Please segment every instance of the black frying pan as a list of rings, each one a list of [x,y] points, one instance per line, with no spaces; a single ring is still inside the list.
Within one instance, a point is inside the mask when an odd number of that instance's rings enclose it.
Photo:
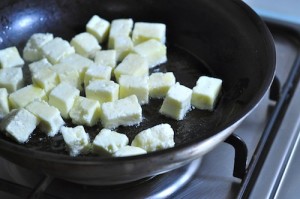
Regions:
[[[175,132],[176,147],[144,155],[132,157],[117,158],[94,156],[69,157],[64,148],[64,144],[60,135],[50,139],[36,131],[31,140],[26,145],[19,145],[2,134],[0,136],[0,154],[11,161],[31,169],[75,182],[103,185],[129,182],[177,168],[206,153],[229,136],[242,120],[254,109],[266,92],[272,81],[275,69],[275,52],[272,38],[266,26],[258,16],[242,2],[237,0],[218,1],[214,0],[200,0],[178,1],[164,0],[157,1],[151,0],[91,0],[61,1],[63,0],[40,1],[26,0],[22,1],[2,0],[0,4],[0,48],[16,45],[21,52],[25,43],[33,33],[42,32],[49,32],[68,40],[78,33],[85,31],[85,25],[92,15],[96,14],[108,20],[132,17],[134,21],[161,22],[167,25],[168,62],[158,68],[162,71],[174,71],[177,80],[182,84],[192,88],[200,75],[207,75],[217,77],[223,80],[222,94],[214,112],[195,110],[189,112],[184,121],[176,121],[157,114],[162,101],[152,99],[150,105],[143,106],[143,114],[145,118],[141,126],[135,127],[121,127],[116,130],[127,134],[130,140],[141,130],[163,122],[171,124]],[[87,129],[92,138],[100,131],[101,127]]]

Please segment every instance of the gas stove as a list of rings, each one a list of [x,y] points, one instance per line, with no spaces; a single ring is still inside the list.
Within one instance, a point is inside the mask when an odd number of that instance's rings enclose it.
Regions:
[[[124,185],[108,186],[89,186],[76,184],[27,170],[0,158],[0,198],[6,198],[130,198],[207,198],[211,199],[216,198],[296,198],[298,191],[296,186],[299,179],[297,169],[300,163],[299,131],[300,125],[300,107],[299,103],[300,93],[299,77],[300,71],[300,39],[296,17],[300,18],[297,14],[293,15],[290,11],[282,11],[276,3],[264,1],[247,0],[246,2],[256,10],[266,21],[272,33],[275,42],[277,58],[277,66],[276,77],[269,91],[258,106],[242,123],[233,134],[223,143],[207,154],[201,159],[196,160],[181,168],[163,174]],[[283,2],[286,5],[300,5],[299,3],[291,0]],[[284,12],[291,13],[284,16]],[[297,8],[294,13],[298,12]]]

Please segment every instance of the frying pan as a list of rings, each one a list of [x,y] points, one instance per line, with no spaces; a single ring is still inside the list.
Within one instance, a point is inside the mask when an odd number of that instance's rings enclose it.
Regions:
[[[110,21],[119,18],[131,18],[135,21],[158,22],[165,23],[167,27],[168,62],[155,69],[159,71],[173,71],[177,81],[186,86],[192,88],[200,75],[214,76],[223,80],[223,86],[221,96],[214,111],[203,111],[195,109],[189,112],[183,121],[176,121],[163,116],[158,113],[162,101],[151,99],[151,103],[143,107],[143,115],[144,119],[142,125],[131,127],[121,127],[115,130],[127,134],[130,140],[140,131],[160,123],[169,123],[175,131],[176,147],[139,156],[116,158],[91,155],[87,156],[71,157],[65,152],[64,144],[60,135],[50,139],[38,132],[34,134],[28,143],[24,145],[17,144],[1,133],[0,138],[0,155],[10,161],[36,171],[74,182],[95,185],[108,185],[124,183],[159,174],[180,167],[205,154],[227,138],[241,122],[256,106],[267,91],[273,79],[275,68],[275,52],[272,37],[262,20],[246,5],[242,1],[234,0],[221,1],[215,0],[200,0],[178,1],[164,0],[157,1],[151,0],[80,0],[70,1],[62,0],[40,1],[26,0],[22,1],[2,0],[0,4],[0,41],[1,48],[16,45],[21,52],[26,42],[33,33],[42,32],[50,32],[69,41],[75,35],[85,30],[85,25],[92,15],[96,14]],[[96,128],[85,128],[92,138],[100,131],[101,125]]]

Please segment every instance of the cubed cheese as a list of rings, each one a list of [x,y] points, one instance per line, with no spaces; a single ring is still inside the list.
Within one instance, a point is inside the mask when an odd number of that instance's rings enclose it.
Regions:
[[[32,81],[33,85],[37,86],[43,89],[47,93],[53,89],[59,82],[58,76],[57,73],[52,70],[51,70],[48,68],[44,68],[33,74],[32,79]]]
[[[65,123],[60,114],[59,110],[53,106],[48,105],[48,103],[41,101],[36,100],[27,105],[25,108],[37,117],[40,121],[39,127],[41,131],[45,133],[49,136],[52,137],[56,135],[59,131],[59,130]]]
[[[6,88],[0,88],[0,119],[2,118],[9,113],[10,109],[9,110],[8,97],[8,93]]]
[[[74,124],[78,124],[82,125],[93,126],[100,120],[101,109],[100,104],[98,101],[79,96],[80,97],[76,97],[74,104],[69,113],[71,119]]]
[[[85,154],[89,152],[91,147],[90,142],[89,134],[85,132],[84,127],[82,126],[77,126],[73,128],[67,127],[62,126],[60,129],[61,134],[62,132],[63,138],[67,146],[67,150],[68,150],[71,156],[76,156],[80,154]]]
[[[130,37],[128,36],[120,35],[114,39],[114,48],[116,51],[116,57],[117,61],[121,61],[132,51],[133,47],[133,43]]]
[[[43,55],[41,51],[41,47],[53,39],[53,34],[49,33],[34,33],[27,42],[24,49],[23,50],[23,58],[27,61],[35,61],[39,60],[43,58]]]
[[[63,118],[69,118],[69,112],[73,106],[74,104],[75,98],[79,96],[80,92],[78,89],[71,85],[65,82],[58,84],[50,93],[49,96],[49,104],[57,108],[60,112]]]
[[[94,65],[94,62],[91,60],[87,58],[75,53],[70,55],[65,58],[64,58],[59,62],[63,64],[65,69],[63,70],[64,72],[72,70],[76,70],[79,74],[81,79],[81,82],[83,82],[84,78],[85,71],[91,66]]]
[[[35,100],[47,100],[47,97],[45,91],[42,89],[33,85],[29,85],[27,86],[22,88],[14,92],[9,95],[9,103],[11,104],[12,108],[20,108],[24,107],[30,103]]]
[[[193,89],[192,97],[191,102],[192,105],[199,109],[209,110],[213,110],[221,89],[222,84],[222,80],[221,79],[213,78],[214,77],[201,76],[198,80],[196,85]]]
[[[18,67],[13,67],[15,68],[8,68],[0,69],[0,87],[5,88],[7,89],[8,93],[11,93],[17,90],[22,87],[23,87],[24,82],[22,68]]]
[[[173,147],[175,145],[174,138],[174,132],[170,125],[168,124],[161,124],[145,130],[137,134],[133,140],[131,145],[134,146],[142,148],[148,152],[151,152],[164,149]]]
[[[43,54],[52,64],[56,64],[57,63],[62,59],[66,57],[71,54],[75,53],[75,49],[71,46],[70,45],[68,41],[62,39],[62,38],[57,37],[52,40],[48,42],[40,48]]]
[[[156,41],[158,40],[151,39],[137,45],[133,48],[133,52],[137,53],[138,54],[147,59],[149,67],[150,68],[152,68],[167,61],[167,49],[165,45],[160,42]]]
[[[116,50],[101,50],[96,52],[94,60],[96,64],[101,65],[108,66],[112,68],[115,68],[117,60],[116,55]]]
[[[86,96],[87,98],[96,100],[100,102],[101,104],[105,102],[111,102],[117,100],[119,97],[119,85],[116,83],[112,81],[102,80],[93,80],[95,81],[91,81],[89,85],[87,86],[85,90]]]
[[[44,58],[40,60],[32,63],[30,64],[29,65],[29,69],[30,71],[32,76],[36,73],[42,69],[48,68],[53,65],[45,58]]]
[[[85,86],[87,86],[91,80],[110,80],[111,78],[112,68],[108,66],[98,65],[91,65],[87,70],[85,74],[84,83]]]
[[[29,138],[32,133],[37,126],[39,122],[38,118],[31,113],[25,109],[21,108],[23,109],[16,109],[10,112],[1,122],[1,130],[5,132],[7,136],[11,137],[15,140],[20,143],[25,143]]]
[[[156,73],[152,73],[149,77],[149,96],[152,98],[161,98],[165,97],[170,87],[175,84],[176,81],[173,72],[161,73],[163,72],[158,72]]]
[[[108,129],[102,129],[99,133],[95,138],[93,142],[93,149],[94,153],[98,153],[99,154],[104,153],[108,153],[112,154],[119,150],[121,148],[125,146],[129,143],[129,140],[125,134],[117,133],[119,132],[112,131]]]
[[[149,72],[148,64],[147,60],[143,57],[139,55],[135,54],[128,54],[130,55],[126,56],[124,60],[115,68],[114,73],[115,76],[118,82],[119,77],[122,75],[142,76],[148,76]]]
[[[134,44],[136,45],[150,39],[154,39],[162,43],[165,43],[166,37],[166,25],[161,23],[156,23],[140,22],[136,22],[134,25],[134,27],[132,33],[132,39]]]
[[[120,89],[119,94],[120,98],[124,98],[127,97],[131,95],[136,95],[138,99],[138,100],[141,105],[146,104],[149,102],[149,91],[148,76],[137,76],[121,75],[121,77],[119,79],[119,83]]]
[[[162,105],[159,111],[162,114],[177,120],[182,120],[191,107],[191,102],[192,90],[182,85],[181,86],[178,82],[172,86],[169,90],[165,99],[164,100]]]
[[[98,15],[94,15],[88,22],[86,25],[86,31],[90,33],[96,37],[99,43],[103,43],[107,39],[109,30],[110,24],[107,20],[104,19],[99,17]]]
[[[17,48],[14,46],[12,47],[10,47],[0,50],[0,64],[2,68],[8,68],[12,67],[23,66],[24,65],[24,61],[21,57],[19,53]]]
[[[147,152],[147,151],[139,147],[131,146],[127,146],[129,145],[125,146],[120,149],[113,154],[114,157],[121,157],[132,156],[146,154]]]
[[[110,49],[114,48],[114,44],[115,38],[116,38],[122,35],[123,36],[130,36],[132,30],[133,24],[133,20],[131,19],[116,19],[112,21],[109,34],[108,48]]]
[[[106,128],[115,128],[121,125],[124,126],[131,126],[137,124],[139,124],[142,120],[142,109],[140,105],[136,96],[134,95],[128,97],[111,102],[103,103],[102,106],[102,112],[101,119],[102,125]]]
[[[84,32],[77,35],[72,39],[70,43],[75,49],[76,53],[88,58],[94,58],[96,51],[100,50],[101,48],[96,38],[91,34],[87,32]]]

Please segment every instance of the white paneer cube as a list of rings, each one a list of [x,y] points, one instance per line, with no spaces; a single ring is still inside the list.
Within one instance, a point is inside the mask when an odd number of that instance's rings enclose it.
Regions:
[[[129,141],[128,137],[124,134],[119,133],[108,129],[102,129],[99,133],[95,138],[93,142],[93,149],[94,153],[103,154],[107,153],[112,154],[119,150],[121,148],[125,146],[129,143]]]
[[[167,49],[165,45],[160,42],[156,41],[158,40],[151,39],[137,45],[133,48],[133,52],[138,54],[147,59],[149,66],[149,68],[152,68],[167,61]]]
[[[101,80],[93,80],[95,81],[91,81],[85,90],[86,96],[87,98],[96,100],[100,102],[101,104],[105,102],[111,102],[117,100],[119,97],[119,85],[113,81]]]
[[[117,61],[121,61],[132,51],[133,47],[133,43],[130,37],[128,36],[120,35],[114,39],[114,48],[116,51],[116,57]]]
[[[12,108],[22,108],[26,106],[30,103],[35,100],[47,100],[47,98],[46,94],[44,90],[36,86],[32,85],[28,85],[28,86],[22,88],[14,92],[9,95],[9,103],[11,104]]]
[[[74,104],[76,97],[78,97],[80,93],[80,91],[75,87],[65,82],[62,82],[54,88],[53,89],[50,93],[49,96],[49,104],[57,108],[60,112],[62,117],[66,119],[69,118],[69,113]]]
[[[70,45],[68,41],[62,39],[62,38],[57,37],[52,40],[48,42],[44,45],[41,48],[42,54],[47,58],[49,62],[53,64],[57,64],[62,59],[66,57],[71,54],[75,53],[75,49],[71,46]]]
[[[152,152],[155,151],[169,148],[174,147],[175,144],[174,139],[174,132],[170,125],[168,124],[161,124],[145,130],[137,134],[133,140],[131,145],[134,146],[142,148],[148,152]]]
[[[84,127],[82,126],[77,126],[73,128],[61,126],[60,131],[62,134],[67,147],[67,149],[69,152],[70,156],[76,156],[80,154],[85,154],[89,152],[91,148],[89,134],[85,132]]]
[[[43,55],[41,51],[41,47],[51,40],[53,40],[53,34],[49,33],[34,33],[27,42],[24,49],[23,50],[23,58],[27,61],[31,61],[29,62],[36,61],[37,61],[43,58]]]
[[[115,128],[122,125],[123,126],[130,126],[138,124],[142,121],[142,109],[140,105],[136,96],[134,95],[121,99],[111,102],[103,103],[102,106],[102,110],[101,121],[103,126],[110,129]]]
[[[144,42],[151,39],[154,39],[162,43],[165,43],[166,37],[166,25],[161,23],[156,23],[140,22],[136,22],[134,25],[134,27],[132,33],[132,39],[134,44],[136,45],[140,43]]]
[[[101,65],[108,66],[112,68],[115,68],[117,62],[116,51],[117,50],[101,50],[96,52],[94,60],[96,64]]]
[[[98,15],[94,15],[88,22],[86,25],[86,31],[95,36],[100,44],[107,40],[109,30],[110,26],[110,23],[106,20],[102,18],[101,19]]]
[[[36,100],[27,105],[25,108],[37,117],[40,121],[39,127],[41,131],[51,137],[55,136],[59,131],[59,130],[65,123],[60,114],[59,110],[53,106],[50,106],[47,102],[43,101],[40,101]]]
[[[79,73],[80,77],[80,81],[83,82],[84,80],[84,76],[85,72],[90,66],[94,65],[94,62],[91,60],[87,58],[75,53],[70,55],[65,58],[64,58],[59,62],[62,63],[64,66],[64,70],[61,69],[63,73],[64,72],[75,70]],[[59,70],[58,68],[55,70]]]
[[[149,102],[149,89],[148,76],[137,76],[121,75],[121,77],[119,79],[119,83],[120,89],[119,94],[120,98],[124,98],[129,96],[132,95],[136,95],[138,99],[138,100],[141,105],[146,104]]]
[[[90,58],[94,58],[96,51],[100,50],[101,48],[96,38],[91,34],[87,32],[84,32],[77,35],[71,40],[70,44],[75,48],[75,52],[85,57]]]
[[[145,154],[147,153],[147,151],[139,147],[131,146],[127,146],[129,145],[125,146],[120,149],[113,154],[114,157],[122,157],[133,156]]]
[[[34,115],[25,109],[23,108],[21,109],[16,109],[10,112],[1,122],[1,130],[5,132],[7,136],[11,137],[19,143],[23,143],[27,142],[35,128],[36,128],[39,122],[38,118]]]
[[[84,83],[85,86],[87,86],[91,80],[110,80],[111,78],[112,68],[108,66],[97,65],[93,65],[88,68],[85,74]]]
[[[122,35],[123,36],[130,36],[132,30],[133,24],[133,20],[131,19],[116,19],[112,21],[111,24],[109,35],[108,48],[110,49],[114,48],[114,44],[115,38],[116,38]]]
[[[222,84],[222,80],[217,78],[209,77],[205,76],[201,76],[197,81],[197,84],[193,89],[191,104],[195,107],[199,109],[208,110],[213,110],[218,97],[221,90]]]
[[[32,79],[32,81],[33,85],[37,86],[43,89],[47,93],[53,89],[59,82],[58,76],[57,73],[52,70],[51,70],[48,68],[44,68],[33,74]]]
[[[181,86],[178,82],[172,86],[171,87],[168,92],[159,111],[162,114],[177,120],[182,120],[186,114],[191,108],[191,104],[192,90],[182,85]]]
[[[98,101],[79,96],[80,97],[76,97],[74,104],[69,113],[70,117],[71,118],[73,123],[76,124],[82,125],[93,126],[100,120],[101,109],[100,104]]]
[[[8,68],[0,69],[0,87],[5,88],[7,89],[8,93],[11,93],[23,87],[24,82],[22,68],[18,67],[13,67],[15,68]]]
[[[117,80],[118,81],[120,76],[123,75],[142,76],[148,76],[149,72],[148,64],[147,60],[143,57],[139,55],[135,54],[129,54],[129,55],[125,57],[123,61],[115,68],[114,73],[115,77]]]
[[[12,47],[10,47],[0,50],[0,66],[3,68],[9,68],[14,67],[23,66],[25,62],[24,61],[21,57],[19,53],[17,48],[14,46]]]
[[[174,75],[173,72],[161,73],[163,72],[158,72],[156,73],[152,73],[149,77],[149,96],[152,98],[164,98],[166,95],[170,87],[175,84],[176,80]]]
[[[2,118],[10,112],[8,100],[8,93],[6,88],[0,88],[0,119]]]
[[[44,58],[40,60],[32,63],[30,64],[29,65],[29,69],[30,71],[32,76],[36,73],[42,69],[48,68],[53,65],[45,58]]]

